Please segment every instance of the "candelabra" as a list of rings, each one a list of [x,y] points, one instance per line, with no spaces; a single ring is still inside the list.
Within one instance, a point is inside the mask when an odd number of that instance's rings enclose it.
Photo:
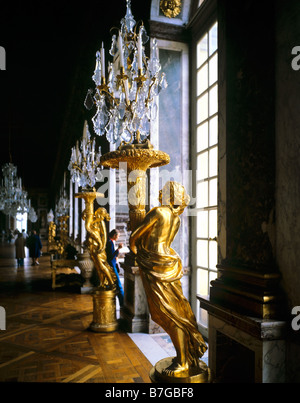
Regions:
[[[125,17],[121,21],[121,28],[118,33],[113,35],[109,54],[114,57],[113,62],[109,62],[108,66],[107,77],[105,67],[105,50],[103,44],[100,50],[96,54],[96,64],[93,77],[96,87],[94,91],[90,89],[85,100],[86,109],[91,109],[96,103],[96,113],[92,119],[95,133],[100,136],[106,134],[107,140],[117,146],[131,143],[139,144],[147,139],[150,129],[150,121],[156,118],[157,112],[157,106],[155,98],[161,90],[167,87],[166,75],[161,71],[161,66],[159,61],[157,43],[154,38],[151,42],[151,55],[149,59],[145,56],[144,45],[149,40],[143,22],[138,28],[131,11],[131,1],[127,0],[127,9]]]
[[[79,186],[85,189],[93,188],[97,180],[101,180],[102,175],[101,174],[100,160],[101,154],[101,149],[100,145],[97,153],[95,149],[96,145],[95,138],[92,138],[89,130],[87,122],[85,122],[84,131],[80,146],[77,140],[76,146],[72,148],[71,153],[71,157],[68,168],[70,172],[72,182],[74,183],[77,182]]]
[[[96,54],[96,66],[94,71],[93,80],[96,86],[94,91],[90,89],[85,100],[85,105],[89,110],[96,104],[96,113],[92,119],[95,133],[100,136],[106,135],[107,140],[118,147],[116,151],[108,152],[100,158],[101,165],[112,168],[119,168],[119,162],[127,162],[128,190],[129,214],[130,218],[129,229],[133,231],[145,216],[145,191],[146,169],[164,165],[169,163],[170,159],[166,153],[154,149],[148,138],[150,131],[150,120],[156,118],[157,112],[157,97],[161,90],[167,87],[166,75],[161,71],[161,65],[159,59],[157,43],[154,38],[151,42],[151,49],[150,58],[146,58],[144,46],[149,39],[143,22],[137,25],[131,11],[131,0],[126,0],[126,15],[121,21],[121,27],[117,34],[112,35],[112,42],[109,52],[113,59],[108,65],[107,78],[105,67],[105,50],[103,44],[100,50]],[[138,189],[134,196],[132,190]],[[137,175],[131,175],[133,170]]]

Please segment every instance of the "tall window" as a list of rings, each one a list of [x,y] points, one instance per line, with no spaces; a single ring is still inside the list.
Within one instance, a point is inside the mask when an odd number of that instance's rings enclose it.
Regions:
[[[195,133],[196,139],[195,162],[197,171],[196,176],[196,214],[194,252],[194,262],[196,270],[196,294],[203,296],[209,296],[210,282],[217,277],[217,249],[218,189],[218,48],[217,37],[218,25],[216,21],[196,43],[196,56],[195,60],[196,84],[195,101],[196,105],[195,118]],[[197,300],[196,305],[196,313],[198,324],[202,327],[207,328],[207,312],[201,309]]]

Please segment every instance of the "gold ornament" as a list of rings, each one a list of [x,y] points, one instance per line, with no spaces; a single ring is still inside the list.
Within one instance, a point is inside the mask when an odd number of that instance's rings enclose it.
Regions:
[[[160,8],[164,15],[169,18],[173,18],[179,15],[181,11],[182,4],[181,0],[161,0],[160,3]]]

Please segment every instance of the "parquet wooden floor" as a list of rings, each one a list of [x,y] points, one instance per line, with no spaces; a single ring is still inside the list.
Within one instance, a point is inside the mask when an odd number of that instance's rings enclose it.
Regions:
[[[25,268],[18,268],[14,256],[14,245],[1,244],[0,249],[0,306],[4,307],[6,312],[6,330],[0,330],[0,382],[44,382],[67,383],[150,383],[149,372],[152,366],[128,335],[121,330],[111,333],[93,333],[87,329],[92,320],[92,296],[81,294],[74,288],[60,288],[53,291],[51,285],[50,259],[47,255],[40,257],[40,266],[31,266],[30,258],[25,258]]]

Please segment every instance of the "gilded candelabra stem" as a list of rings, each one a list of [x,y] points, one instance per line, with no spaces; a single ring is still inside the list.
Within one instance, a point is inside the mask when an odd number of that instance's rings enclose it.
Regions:
[[[104,220],[109,220],[110,218],[105,208],[99,208],[94,212],[94,200],[98,197],[104,197],[103,194],[93,191],[88,191],[86,192],[76,193],[75,197],[85,199],[85,208],[82,214],[82,218],[85,222],[85,227],[88,234],[87,240],[89,252],[95,266],[100,282],[100,289],[115,289],[116,278],[115,274],[111,266],[107,263],[107,259],[105,250],[107,238],[106,226]]]
[[[48,230],[48,244],[51,244],[55,242],[55,239],[54,239],[56,235],[56,226],[54,222],[52,222],[54,221],[50,222]]]
[[[145,206],[146,196],[146,172],[149,168],[161,166],[169,163],[170,159],[169,155],[161,151],[154,150],[152,145],[148,142],[137,144],[132,144],[121,146],[118,150],[107,153],[101,157],[100,162],[103,166],[118,169],[120,162],[127,162],[127,190],[129,210],[129,230],[133,231],[143,220],[146,214]]]
[[[47,249],[48,251],[52,251],[57,250],[57,245],[55,240],[56,232],[56,225],[52,220],[49,224],[48,233],[48,244]]]
[[[58,241],[58,250],[59,254],[65,257],[64,255],[66,254],[66,247],[68,243],[68,225],[67,221],[69,218],[69,216],[65,215],[57,217],[59,222],[60,222],[60,241]]]

